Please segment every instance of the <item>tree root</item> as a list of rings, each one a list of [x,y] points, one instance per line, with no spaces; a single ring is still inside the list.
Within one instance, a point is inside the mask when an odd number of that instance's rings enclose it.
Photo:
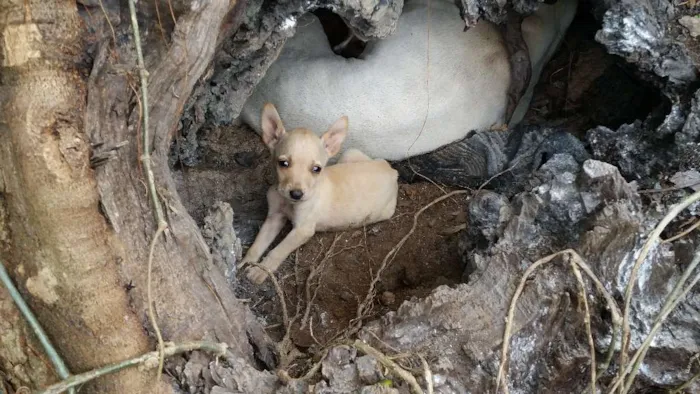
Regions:
[[[395,362],[373,347],[359,340],[355,340],[351,345],[362,352],[375,358],[383,365],[391,370],[393,374],[405,381],[409,386],[413,394],[424,394],[422,389],[413,375],[401,367]]]

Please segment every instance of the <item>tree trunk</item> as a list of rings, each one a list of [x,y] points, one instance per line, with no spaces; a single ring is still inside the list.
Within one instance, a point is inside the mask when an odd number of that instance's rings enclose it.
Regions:
[[[16,1],[0,10],[2,41],[0,156],[0,213],[5,212],[0,229],[0,257],[74,374],[148,351],[153,345],[147,314],[146,281],[149,246],[156,227],[139,159],[141,130],[131,25],[125,1],[82,2],[86,5],[68,2],[39,0],[31,2]],[[186,99],[212,59],[220,33],[232,34],[241,10],[233,0],[207,2],[172,2],[173,21],[167,2],[138,2],[139,16],[149,77],[149,92],[153,164],[159,194],[166,209],[169,229],[155,248],[152,285],[157,319],[166,341],[209,339],[228,343],[236,355],[250,358],[251,350],[246,338],[246,312],[212,262],[209,250],[176,193],[167,160],[172,135]],[[150,392],[155,374],[132,369],[97,381],[89,392]],[[160,6],[158,20],[152,17],[155,6]],[[85,53],[94,55],[94,59],[85,59]],[[165,42],[171,30],[173,40]]]
[[[4,287],[0,286],[0,371],[5,371],[4,375],[0,372],[0,392],[7,393],[10,386],[15,390],[20,387],[41,387],[46,386],[57,381],[58,377],[52,368],[48,358],[44,356],[41,346],[30,333],[29,328]],[[0,227],[2,224],[2,218],[0,213]]]

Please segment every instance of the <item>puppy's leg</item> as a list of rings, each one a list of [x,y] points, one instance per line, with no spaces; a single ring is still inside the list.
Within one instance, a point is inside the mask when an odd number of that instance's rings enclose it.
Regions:
[[[257,263],[263,254],[283,228],[286,220],[281,208],[282,208],[283,201],[273,186],[268,191],[267,197],[268,203],[268,214],[254,242],[247,252],[241,264],[253,263]]]
[[[393,197],[393,199],[389,201],[385,207],[382,211],[381,220],[386,220],[390,219],[394,215],[396,208],[396,197]]]
[[[370,157],[365,154],[357,149],[352,148],[343,153],[343,154],[338,161],[338,163],[350,163],[354,162],[373,161]]]
[[[272,272],[276,270],[285,258],[302,245],[306,243],[314,234],[315,230],[313,226],[300,226],[294,228],[277,247],[270,251],[261,264],[263,266]],[[256,284],[260,284],[264,282],[268,274],[257,267],[252,267],[247,270],[247,276],[250,281]]]

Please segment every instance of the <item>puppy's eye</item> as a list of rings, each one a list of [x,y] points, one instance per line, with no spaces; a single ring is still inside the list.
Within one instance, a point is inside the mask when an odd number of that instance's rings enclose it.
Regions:
[[[320,166],[315,165],[315,166],[312,167],[312,171],[315,173],[320,173],[322,169]]]
[[[281,160],[277,162],[280,167],[286,168],[289,167],[289,162],[286,160]]]

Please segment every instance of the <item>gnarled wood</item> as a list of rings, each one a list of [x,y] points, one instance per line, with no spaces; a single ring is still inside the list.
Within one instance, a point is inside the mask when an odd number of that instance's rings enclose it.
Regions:
[[[140,132],[133,55],[134,51],[128,15],[117,1],[102,0],[106,14],[97,2],[32,2],[25,7],[21,2],[1,10],[3,81],[0,91],[3,117],[0,129],[0,191],[6,200],[10,247],[0,249],[0,257],[9,262],[9,269],[73,372],[80,372],[148,351],[146,284],[146,261],[155,226],[140,166]],[[159,192],[167,211],[170,231],[155,249],[153,284],[156,314],[166,341],[211,339],[228,343],[235,354],[248,358],[252,352],[246,336],[246,312],[212,261],[201,234],[177,196],[167,161],[170,142],[186,99],[212,59],[220,34],[234,34],[241,11],[234,1],[222,0],[207,2],[173,2],[174,24],[165,4],[160,4],[161,24],[155,19],[154,4],[138,3],[149,80],[153,164]],[[89,392],[150,392],[154,374],[129,370],[96,382]],[[113,157],[92,170],[91,158],[105,158],[111,149]],[[85,53],[93,53],[94,59],[84,60]]]
[[[166,210],[170,230],[164,241],[156,246],[153,269],[153,282],[156,314],[166,341],[210,339],[227,342],[238,355],[250,354],[250,349],[245,334],[244,310],[235,298],[220,272],[212,265],[211,257],[198,229],[177,196],[167,160],[171,139],[184,104],[194,84],[202,75],[213,57],[217,38],[225,18],[235,5],[227,1],[213,1],[206,3],[193,2],[185,13],[179,16],[171,42],[163,49],[165,43],[156,35],[158,24],[150,20],[141,27],[144,36],[154,36],[143,51],[150,66],[149,90],[151,133],[153,140],[152,162],[158,189]],[[134,64],[132,43],[117,43],[114,52],[109,44],[102,42],[88,85],[87,132],[91,140],[112,146],[128,140],[130,144],[118,150],[117,157],[97,169],[96,176],[103,209],[119,240],[124,258],[119,266],[126,282],[131,282],[137,287],[130,292],[133,305],[143,319],[147,308],[146,291],[146,274],[149,245],[155,230],[155,224],[139,164],[139,110],[133,90],[139,88],[134,78],[118,71]],[[122,22],[115,27],[118,37],[131,29],[125,15],[121,15]]]
[[[41,0],[29,3],[16,2],[0,11],[0,30],[3,36],[2,82],[2,130],[0,134],[0,176],[3,180],[10,248],[3,248],[0,257],[9,264],[9,270],[72,371],[81,371],[148,351],[148,342],[138,318],[129,308],[127,296],[117,272],[119,255],[109,244],[113,236],[98,208],[99,198],[93,173],[89,165],[89,143],[84,133],[85,91],[85,66],[81,58],[84,49],[83,28],[73,3]],[[136,371],[125,371],[88,389],[92,392],[139,392],[147,378]]]

